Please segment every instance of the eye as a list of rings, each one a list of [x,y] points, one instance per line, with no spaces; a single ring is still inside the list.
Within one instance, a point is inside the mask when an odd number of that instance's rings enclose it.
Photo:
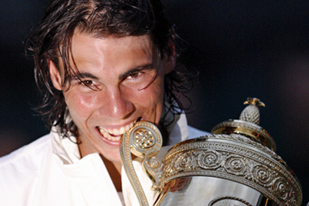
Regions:
[[[96,91],[100,90],[99,85],[95,82],[91,80],[82,80],[78,83],[80,84],[91,89],[91,90]]]
[[[126,78],[132,80],[133,80],[137,78],[143,74],[140,72],[134,72],[136,73],[132,73]]]
[[[137,71],[133,71],[129,73],[129,74],[125,76],[122,83],[125,87],[137,90],[141,90],[144,89],[150,85],[156,78],[157,70],[153,68],[145,69],[144,69]]]
[[[81,81],[80,83],[85,86],[90,87],[91,87],[95,84],[92,83],[94,82],[90,80],[83,80],[85,81]]]

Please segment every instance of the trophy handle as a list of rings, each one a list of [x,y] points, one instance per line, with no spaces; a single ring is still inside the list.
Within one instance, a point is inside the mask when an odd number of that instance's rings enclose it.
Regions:
[[[158,128],[154,124],[144,121],[140,121],[135,124],[132,128],[123,135],[122,139],[122,143],[120,147],[120,153],[123,166],[130,182],[135,192],[141,206],[149,206],[149,204],[144,191],[142,187],[132,163],[132,154],[138,157],[142,158],[143,162],[141,163],[149,176],[155,183],[153,188],[156,188],[159,183],[159,172],[163,164],[154,157],[160,150],[162,146],[162,136]]]

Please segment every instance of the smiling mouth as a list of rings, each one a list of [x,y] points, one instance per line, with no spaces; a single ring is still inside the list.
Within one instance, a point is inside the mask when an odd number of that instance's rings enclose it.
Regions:
[[[134,120],[136,121],[132,122],[129,124],[119,128],[120,129],[109,129],[102,127],[98,126],[97,128],[102,136],[107,139],[111,141],[116,141],[114,142],[120,141],[121,136],[127,131],[134,126],[134,124],[139,120]]]

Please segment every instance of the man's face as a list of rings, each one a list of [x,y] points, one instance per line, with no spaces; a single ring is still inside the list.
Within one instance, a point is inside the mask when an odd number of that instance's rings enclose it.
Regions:
[[[136,37],[130,36],[118,38],[111,36],[104,38],[95,38],[91,35],[77,32],[73,35],[72,42],[72,55],[74,59],[69,62],[78,75],[77,79],[73,74],[70,79],[70,87],[61,87],[61,80],[64,80],[62,67],[59,75],[52,61],[49,65],[52,82],[57,89],[62,90],[65,100],[70,112],[71,117],[78,128],[80,144],[79,148],[82,156],[96,152],[102,155],[110,161],[116,162],[120,162],[119,145],[120,138],[123,133],[131,128],[136,121],[145,120],[158,124],[160,119],[163,105],[164,89],[164,75],[170,72],[174,66],[174,57],[168,57],[160,58],[158,52],[153,46],[152,41],[148,35]]]

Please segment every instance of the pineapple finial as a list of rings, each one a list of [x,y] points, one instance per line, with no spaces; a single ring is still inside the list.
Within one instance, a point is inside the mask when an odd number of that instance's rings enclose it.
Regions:
[[[262,102],[257,98],[250,98],[250,97],[246,99],[248,100],[243,103],[246,104],[250,104],[241,112],[240,116],[240,120],[241,120],[254,123],[258,125],[259,125],[260,121],[260,114],[259,109],[261,106],[265,107],[265,104]]]

